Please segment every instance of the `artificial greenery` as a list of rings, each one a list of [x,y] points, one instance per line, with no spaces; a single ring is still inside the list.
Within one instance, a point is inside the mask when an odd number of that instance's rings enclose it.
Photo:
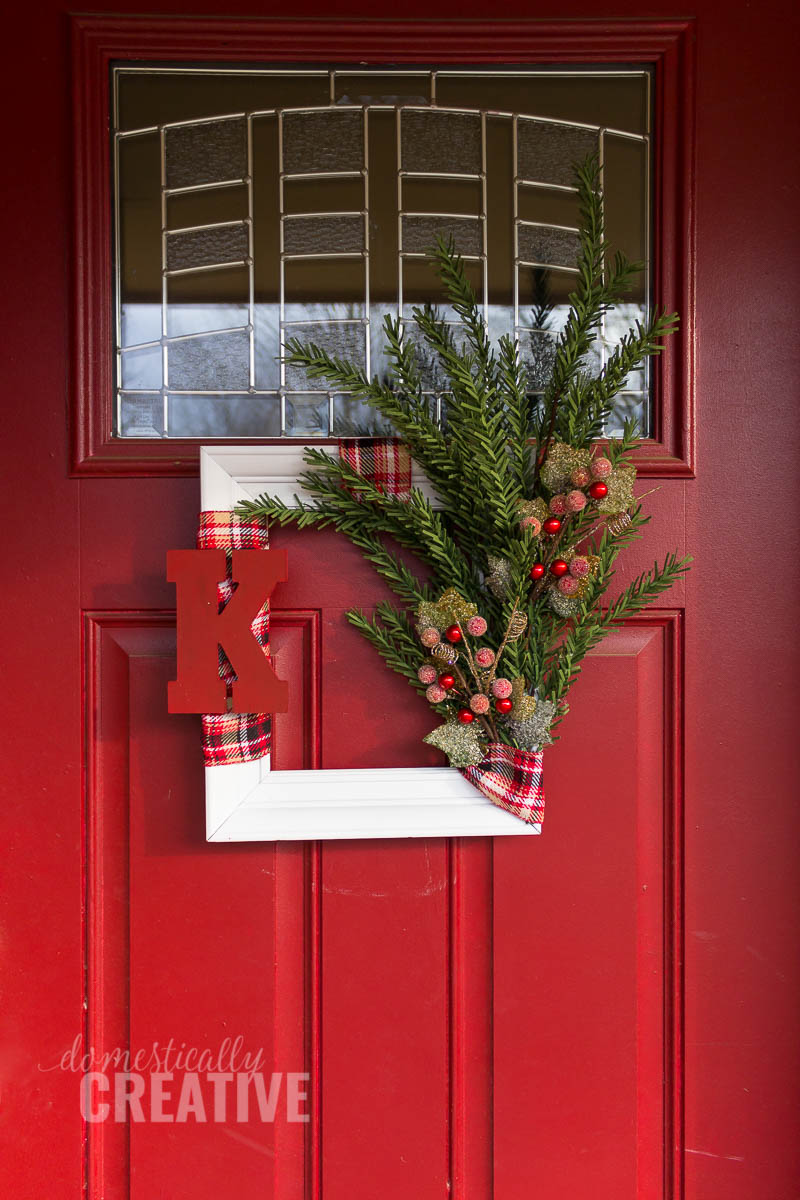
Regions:
[[[379,604],[372,615],[355,609],[347,617],[393,668],[423,693],[420,665],[436,663],[418,636],[448,588],[476,607],[489,625],[484,635],[471,641],[462,627],[460,686],[433,707],[448,720],[468,701],[471,687],[490,695],[497,669],[481,672],[472,661],[478,643],[502,648],[502,674],[514,682],[515,710],[506,719],[493,709],[478,718],[488,738],[529,749],[520,720],[543,703],[554,727],[566,711],[566,698],[585,657],[612,628],[656,599],[688,568],[689,561],[672,554],[633,581],[605,609],[600,602],[612,580],[616,558],[649,520],[629,488],[635,475],[629,456],[637,441],[634,423],[601,452],[609,481],[609,498],[594,503],[587,490],[598,460],[597,444],[628,374],[659,349],[677,324],[677,315],[657,310],[627,333],[597,375],[585,366],[604,314],[625,296],[642,265],[609,253],[605,242],[598,161],[592,156],[576,169],[581,218],[578,270],[566,323],[555,341],[551,375],[543,395],[535,399],[517,341],[505,335],[493,347],[474,292],[453,244],[440,239],[430,255],[459,325],[445,322],[431,304],[414,309],[415,338],[405,336],[402,322],[387,314],[384,324],[389,371],[385,377],[369,379],[363,370],[311,343],[288,340],[285,360],[333,390],[355,394],[390,423],[430,482],[442,506],[435,509],[418,488],[406,499],[387,494],[323,448],[306,449],[307,470],[299,481],[311,499],[291,507],[267,494],[238,506],[240,514],[265,516],[275,523],[334,528],[349,538],[389,585],[400,604]],[[420,352],[435,355],[447,380],[445,421],[435,421],[422,379]],[[550,569],[555,559],[583,559],[575,596],[562,595]],[[563,472],[576,464],[571,477],[583,481],[585,508],[563,512]],[[541,522],[561,505],[562,528],[548,537]],[[418,575],[397,552],[398,545],[412,552],[425,569]],[[531,582],[533,563],[544,565],[544,577]],[[467,682],[467,660],[475,669]],[[536,738],[551,740],[540,728]]]

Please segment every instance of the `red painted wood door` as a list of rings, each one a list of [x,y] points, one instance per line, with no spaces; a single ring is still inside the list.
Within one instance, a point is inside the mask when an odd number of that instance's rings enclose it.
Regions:
[[[645,550],[626,564],[631,572],[676,543],[697,557],[687,586],[607,641],[579,683],[562,743],[547,756],[548,814],[541,839],[209,847],[203,840],[203,790],[194,719],[166,716],[166,684],[174,665],[173,593],[164,581],[165,550],[192,544],[199,482],[154,465],[138,474],[70,475],[67,443],[71,152],[65,100],[70,59],[64,10],[54,1],[14,14],[7,68],[6,366],[6,720],[0,1129],[6,1190],[22,1197],[192,1198],[228,1196],[326,1200],[454,1196],[460,1200],[663,1200],[789,1200],[796,1195],[797,1003],[794,711],[793,523],[797,430],[788,345],[796,301],[791,106],[784,93],[793,72],[790,5],[728,10],[715,0],[698,0],[683,45],[697,54],[696,176],[681,204],[697,224],[688,277],[694,284],[697,422],[684,432],[684,460],[696,434],[697,474],[666,468]],[[419,764],[424,718],[341,622],[343,608],[380,595],[360,558],[328,534],[277,535],[290,552],[291,578],[276,597],[274,634],[281,665],[296,683],[292,711],[276,726],[278,766]],[[264,1073],[283,1072],[274,1120],[263,1120],[253,1085],[248,1116],[229,1099],[217,1121],[209,1082],[203,1082],[204,1120],[153,1120],[153,1072],[149,1068],[142,1120],[81,1122],[79,1072],[66,1052],[206,1048],[231,1065],[229,1038]],[[309,1074],[308,1123],[287,1120],[288,1074]],[[343,23],[331,51],[356,59],[363,28]],[[155,1110],[175,1115],[186,1069],[177,1068]]]

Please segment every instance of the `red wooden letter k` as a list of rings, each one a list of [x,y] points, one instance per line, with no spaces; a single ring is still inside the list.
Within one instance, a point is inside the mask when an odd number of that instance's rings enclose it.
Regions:
[[[168,685],[168,710],[174,713],[222,713],[226,711],[226,686],[218,671],[218,644],[223,647],[238,677],[232,686],[233,711],[249,713],[284,712],[288,706],[288,684],[277,678],[270,662],[252,632],[251,625],[277,583],[287,578],[287,552],[280,550],[232,550],[232,575],[238,586],[222,612],[218,611],[217,583],[226,577],[226,553],[224,549],[170,550],[167,555],[167,579],[177,585],[177,678]]]

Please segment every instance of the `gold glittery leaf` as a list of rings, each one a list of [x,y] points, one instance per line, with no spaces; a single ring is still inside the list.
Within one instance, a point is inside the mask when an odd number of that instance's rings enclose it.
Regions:
[[[559,591],[557,587],[547,587],[547,598],[550,605],[557,614],[565,618],[573,616],[580,612],[581,608],[581,600],[573,596],[566,596]]]
[[[520,520],[531,517],[536,518],[541,524],[550,514],[546,501],[541,496],[531,500],[520,500],[517,504],[517,508]]]
[[[525,720],[514,720],[513,715],[509,721],[509,727],[518,746],[522,749],[533,750],[552,742],[549,730],[555,715],[556,707],[552,701],[540,700],[537,704],[534,714]]]
[[[484,756],[484,741],[472,725],[463,725],[456,721],[449,721],[435,729],[423,738],[424,742],[442,751],[447,755],[452,766],[458,768],[477,764]]]
[[[590,469],[591,459],[591,451],[574,448],[563,442],[554,442],[549,448],[547,457],[541,469],[540,477],[543,484],[554,493],[560,493],[571,489],[571,475],[577,469]]]
[[[608,487],[608,494],[598,503],[598,512],[605,514],[620,514],[632,506],[634,502],[633,487],[636,477],[636,468],[630,465],[622,465],[614,469],[605,481]]]
[[[437,608],[450,616],[450,623],[457,622],[463,624],[478,612],[477,606],[465,600],[457,590],[451,587],[445,590],[437,601]]]
[[[507,559],[489,554],[488,558],[489,574],[486,579],[487,586],[498,599],[506,599],[510,593],[511,587],[511,566]]]
[[[513,705],[510,716],[510,720],[523,721],[530,719],[534,715],[537,705],[536,699],[525,691],[525,679],[517,676],[512,682],[512,690],[511,697]]]
[[[430,601],[422,601],[418,606],[417,611],[418,623],[417,628],[419,632],[422,628],[434,627],[441,633],[452,621],[448,618],[448,614],[442,610],[438,604]]]

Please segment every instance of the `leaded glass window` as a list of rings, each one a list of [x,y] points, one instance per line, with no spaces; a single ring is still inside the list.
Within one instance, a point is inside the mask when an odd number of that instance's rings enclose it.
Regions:
[[[650,74],[645,68],[294,70],[122,67],[113,71],[117,370],[116,436],[158,438],[325,437],[379,431],[376,417],[350,396],[328,393],[279,360],[282,341],[293,334],[316,342],[378,374],[383,370],[381,320],[386,310],[408,317],[414,305],[439,295],[424,254],[438,232],[452,235],[467,263],[493,337],[513,330],[528,362],[534,393],[546,385],[553,347],[575,279],[578,218],[572,164],[594,149],[601,157],[608,242],[637,259],[650,260]],[[601,363],[633,320],[645,315],[650,299],[649,269],[603,326],[596,356]],[[628,380],[608,433],[634,412],[646,434],[650,427],[649,374],[640,370]],[[426,359],[425,376],[433,405],[441,406],[444,382]]]

